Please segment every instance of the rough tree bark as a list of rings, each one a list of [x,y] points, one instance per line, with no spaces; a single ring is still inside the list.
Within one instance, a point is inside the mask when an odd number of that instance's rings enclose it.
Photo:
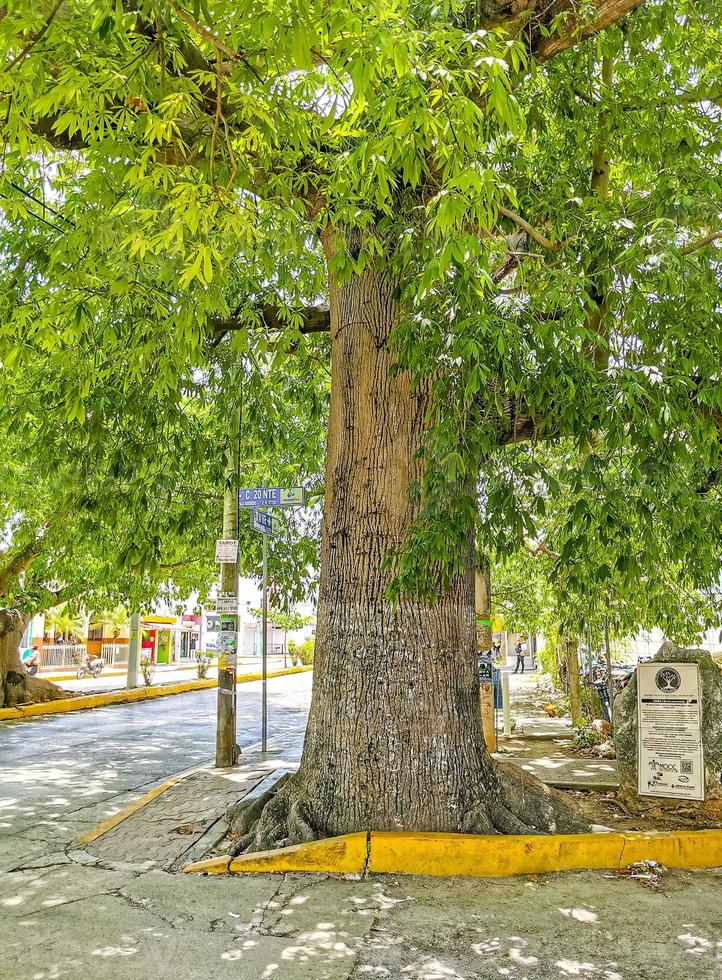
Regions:
[[[483,743],[476,664],[473,543],[469,542],[465,571],[432,605],[406,596],[394,608],[384,595],[392,573],[383,564],[390,550],[400,546],[414,514],[409,502],[410,484],[420,476],[419,453],[430,396],[429,386],[412,389],[407,375],[389,373],[392,360],[386,344],[398,315],[393,283],[386,274],[366,272],[342,286],[331,285],[332,380],[313,695],[300,770],[270,797],[230,811],[231,826],[238,839],[235,850],[258,849],[361,830],[411,829],[446,832],[538,832],[587,829],[563,797],[514,767],[495,767]]]
[[[18,650],[28,619],[17,609],[0,609],[0,707],[13,707],[21,703],[50,701],[71,695],[50,682],[39,678],[28,676],[21,662]]]
[[[561,640],[564,650],[568,690],[570,701],[570,711],[572,723],[576,724],[580,722],[582,718],[578,647],[576,641],[567,637]]]

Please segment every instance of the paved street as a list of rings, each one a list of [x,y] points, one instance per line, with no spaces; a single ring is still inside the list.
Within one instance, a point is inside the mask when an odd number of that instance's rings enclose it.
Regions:
[[[0,724],[0,872],[29,859],[57,849],[94,824],[116,812],[155,783],[210,759],[215,751],[215,689],[136,703]],[[311,672],[269,679],[269,735],[278,736],[304,725],[310,697],[312,678]],[[261,682],[238,685],[238,741],[242,748],[259,741]]]

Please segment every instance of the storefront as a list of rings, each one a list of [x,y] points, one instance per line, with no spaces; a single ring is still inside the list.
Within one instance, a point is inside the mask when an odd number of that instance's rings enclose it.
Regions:
[[[177,616],[166,616],[148,615],[143,618],[142,627],[142,642],[141,657],[147,657],[153,664],[168,664],[177,661],[174,639],[174,634],[180,629]]]

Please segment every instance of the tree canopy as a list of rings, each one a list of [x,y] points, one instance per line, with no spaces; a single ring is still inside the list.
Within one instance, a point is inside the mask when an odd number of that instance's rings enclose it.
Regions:
[[[569,457],[563,503],[574,526],[561,546],[566,582],[587,587],[621,575],[626,588],[644,560],[687,562],[718,517],[722,388],[719,381],[720,99],[720,19],[716,3],[598,1],[581,11],[569,5],[511,7],[416,0],[310,5],[278,0],[117,3],[87,0],[38,5],[15,0],[0,23],[4,112],[0,252],[5,271],[0,324],[2,426],[20,441],[4,449],[34,500],[8,495],[8,519],[21,512],[32,541],[32,506],[50,544],[54,514],[71,503],[84,522],[78,536],[108,532],[118,568],[153,571],[181,561],[186,544],[207,549],[219,522],[223,432],[228,412],[244,412],[242,481],[286,479],[319,487],[328,389],[326,236],[334,234],[329,274],[338,282],[380,265],[391,269],[404,315],[391,340],[399,369],[434,382],[419,517],[397,561],[396,591],[433,589],[460,568],[465,537],[473,526],[483,549],[514,548],[544,532],[544,512],[560,485],[549,442]],[[288,566],[308,570],[316,560],[314,517],[306,533],[287,540]],[[719,570],[707,546],[695,578],[713,580]],[[615,499],[610,465],[628,488],[640,488]],[[20,462],[29,445],[38,464],[31,477]],[[651,526],[661,546],[657,554],[642,544]],[[609,565],[609,534],[619,546]],[[595,566],[579,572],[582,554]]]

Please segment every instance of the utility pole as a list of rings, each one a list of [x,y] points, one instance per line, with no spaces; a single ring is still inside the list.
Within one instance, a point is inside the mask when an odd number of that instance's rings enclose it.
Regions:
[[[219,617],[221,624],[218,658],[218,684],[216,745],[215,762],[216,768],[227,768],[237,764],[240,751],[236,741],[236,678],[238,627],[238,555],[235,562],[221,562],[221,596],[224,608],[233,610]],[[229,419],[228,444],[223,503],[223,539],[238,539],[239,510],[237,476],[239,461],[239,427],[238,416],[233,412],[233,418]]]
[[[128,655],[126,689],[132,689],[138,686],[137,676],[140,662],[140,651],[142,642],[141,619],[140,613],[136,612],[130,616],[130,629]]]

